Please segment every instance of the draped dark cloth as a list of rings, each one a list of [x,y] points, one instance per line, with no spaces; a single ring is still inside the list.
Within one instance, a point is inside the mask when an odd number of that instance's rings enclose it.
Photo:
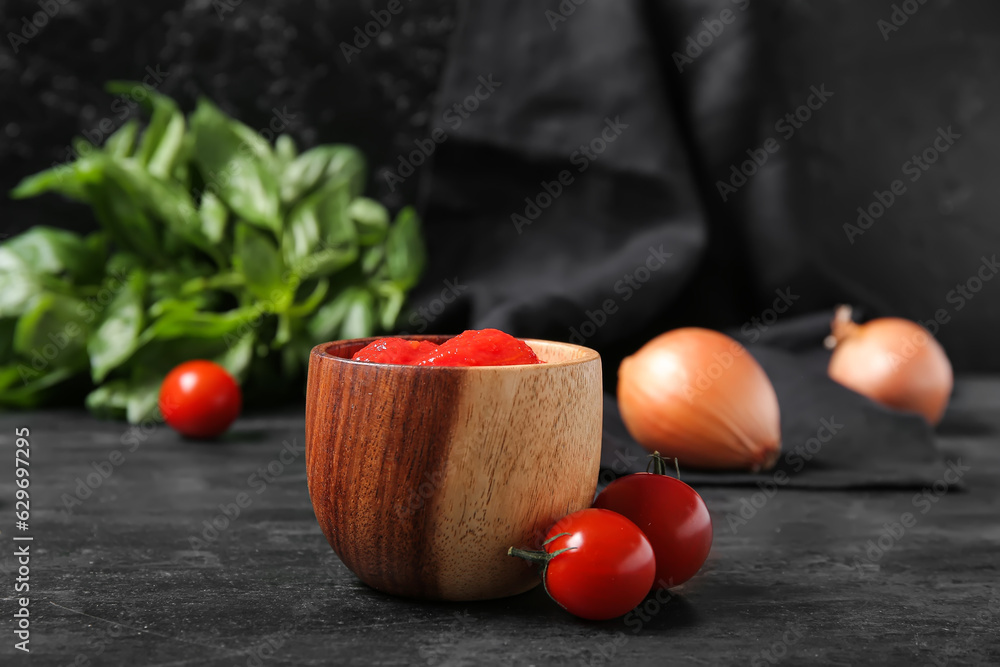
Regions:
[[[949,221],[927,206],[928,191],[961,175],[967,188],[976,185],[962,161],[968,133],[997,131],[969,124],[955,104],[935,115],[925,109],[899,124],[898,115],[949,72],[932,57],[942,39],[913,21],[885,39],[874,9],[800,9],[809,4],[726,0],[512,2],[463,4],[439,95],[439,139],[423,186],[431,264],[405,326],[411,334],[494,327],[519,335],[577,342],[596,348],[604,358],[606,383],[604,468],[617,474],[645,468],[644,453],[620,424],[614,397],[618,361],[661,331],[693,324],[727,331],[748,346],[775,386],[781,407],[784,454],[779,465],[789,485],[835,487],[921,486],[940,478],[945,469],[929,426],[918,417],[882,408],[827,379],[828,353],[821,347],[836,302],[850,302],[869,315],[894,314],[929,323],[942,310],[949,321],[932,328],[960,368],[1000,367],[997,350],[979,332],[979,355],[968,349],[971,322],[1000,322],[997,296],[969,297],[965,314],[947,299],[952,281],[974,275],[991,256],[997,233],[972,223],[977,211],[952,209]],[[774,479],[774,472],[761,475],[693,473],[685,477],[704,483],[753,484]],[[902,162],[936,144],[939,158],[911,182]],[[966,226],[965,245],[945,241],[956,224]],[[972,22],[990,7],[974,2],[962,20]],[[922,40],[932,55],[912,54],[913,40]],[[934,24],[937,9],[925,7],[923,20]],[[897,51],[910,54],[907,64],[892,60]],[[898,220],[907,215],[913,226],[901,232]],[[895,179],[906,182],[902,194],[893,194]],[[880,101],[897,106],[886,111],[872,106]]]

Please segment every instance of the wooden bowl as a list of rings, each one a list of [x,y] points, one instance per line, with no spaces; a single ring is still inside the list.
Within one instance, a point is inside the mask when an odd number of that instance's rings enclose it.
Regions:
[[[310,356],[306,410],[306,452],[309,493],[318,522],[337,555],[363,582],[386,593],[430,599],[472,600],[502,597],[524,592],[539,583],[538,572],[523,561],[506,555],[509,546],[540,546],[542,535],[559,517],[591,505],[598,478],[602,428],[601,357],[592,349],[558,342],[525,340],[545,364],[483,367],[423,367],[350,361],[350,357],[374,338],[327,343],[314,348]],[[410,336],[440,344],[450,336]]]

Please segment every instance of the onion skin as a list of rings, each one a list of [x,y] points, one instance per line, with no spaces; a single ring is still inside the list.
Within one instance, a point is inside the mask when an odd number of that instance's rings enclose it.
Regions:
[[[693,468],[759,471],[772,468],[780,455],[780,415],[777,397],[765,372],[741,344],[720,332],[697,328],[682,328],[665,333],[651,340],[633,355],[624,359],[619,369],[617,396],[623,421],[631,436],[649,451],[677,458],[680,465]]]
[[[946,409],[953,387],[953,373],[951,365],[942,347],[928,331],[915,322],[895,317],[879,318],[860,325],[852,322],[850,307],[840,307],[833,324],[833,343],[835,347],[828,368],[828,375],[836,382],[885,406],[898,410],[919,413],[934,427],[939,423]]]

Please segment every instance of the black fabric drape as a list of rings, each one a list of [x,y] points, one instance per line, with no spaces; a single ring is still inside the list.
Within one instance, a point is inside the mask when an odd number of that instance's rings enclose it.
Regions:
[[[463,4],[440,94],[440,117],[449,120],[445,140],[435,147],[431,176],[425,183],[431,268],[412,303],[419,310],[450,290],[450,305],[412,313],[409,332],[454,332],[467,328],[495,327],[517,335],[572,341],[597,348],[604,358],[606,386],[604,466],[617,474],[645,468],[643,453],[622,427],[613,398],[618,361],[657,333],[692,323],[722,329],[780,299],[781,319],[748,320],[731,333],[749,346],[775,385],[782,411],[782,432],[786,453],[809,445],[825,423],[842,424],[802,466],[784,457],[780,466],[795,486],[920,486],[943,474],[930,429],[920,418],[884,409],[828,380],[821,341],[828,329],[833,294],[802,241],[793,210],[796,149],[775,126],[783,95],[767,33],[774,28],[763,4],[736,1],[543,3],[518,1]],[[702,483],[752,484],[772,475],[688,474]],[[701,25],[713,38],[697,48]],[[751,176],[730,178],[734,168]],[[817,87],[804,95],[824,95]]]

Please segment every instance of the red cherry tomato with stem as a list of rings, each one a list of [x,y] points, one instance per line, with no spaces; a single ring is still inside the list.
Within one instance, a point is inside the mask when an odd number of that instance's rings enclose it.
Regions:
[[[653,589],[671,588],[686,582],[698,572],[706,560],[711,548],[713,537],[711,518],[704,501],[697,492],[679,479],[665,475],[665,460],[657,453],[652,456],[656,472],[634,473],[611,482],[599,495],[594,503],[594,507],[618,512],[632,521],[641,529],[649,540],[656,555],[656,573]]]
[[[195,360],[180,364],[168,374],[161,386],[159,398],[160,410],[168,424],[187,437],[204,439],[216,437],[227,429],[239,414],[242,402],[241,391],[235,380],[222,366],[208,360]]]
[[[630,520],[614,512],[590,508],[563,517],[549,530],[543,551],[527,551],[511,547],[507,554],[543,563],[542,576],[546,591],[555,602],[574,615],[591,620],[605,620],[624,615],[643,601],[650,591],[655,571],[655,557],[648,539]]]

